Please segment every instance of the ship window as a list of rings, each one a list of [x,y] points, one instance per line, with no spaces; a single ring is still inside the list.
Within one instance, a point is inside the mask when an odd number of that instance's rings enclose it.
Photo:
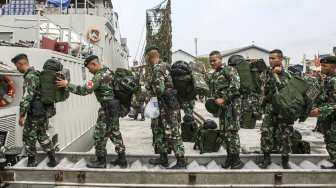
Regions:
[[[0,40],[4,41],[11,42],[11,40],[13,37],[13,32],[0,32]]]
[[[86,68],[85,67],[81,67],[82,71],[82,79],[85,80],[86,80]]]

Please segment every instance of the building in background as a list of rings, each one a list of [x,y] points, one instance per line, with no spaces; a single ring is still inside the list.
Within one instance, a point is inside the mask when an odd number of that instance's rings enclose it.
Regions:
[[[183,50],[180,49],[172,53],[172,63],[177,62],[175,61],[181,60],[185,61],[189,63],[190,61],[194,61],[195,60],[195,56],[194,56]]]
[[[269,60],[268,62],[269,54],[270,50],[265,49],[255,45],[251,45],[249,46],[238,48],[222,51],[219,52],[221,53],[223,60],[223,62],[226,63],[231,55],[239,55],[243,56],[246,59],[255,60],[260,59],[264,59],[267,65],[269,65]],[[284,67],[287,61],[288,62],[290,58],[286,57],[284,57],[283,63]],[[199,56],[200,57],[208,57],[209,55],[210,54],[206,54]]]

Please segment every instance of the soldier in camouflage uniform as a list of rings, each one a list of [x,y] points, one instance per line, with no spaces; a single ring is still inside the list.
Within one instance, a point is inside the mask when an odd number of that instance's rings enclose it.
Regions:
[[[185,115],[187,115],[187,114],[192,116],[193,115],[193,111],[195,106],[195,101],[193,100],[188,101],[181,99],[179,100],[180,102],[181,107],[184,112]]]
[[[254,128],[256,124],[256,120],[261,118],[260,105],[260,92],[261,94],[260,88],[258,88],[254,90],[249,89],[240,87],[240,92],[242,100],[241,111],[241,117],[240,126],[243,128],[252,129]],[[235,67],[236,66],[240,63],[246,62],[245,58],[240,55],[232,55],[228,60],[228,65],[231,66]]]
[[[266,77],[265,93],[266,109],[265,116],[262,123],[261,132],[261,149],[264,154],[264,158],[263,162],[258,166],[264,169],[272,163],[270,156],[270,154],[274,148],[282,153],[282,167],[285,169],[290,169],[289,160],[289,153],[291,153],[291,149],[290,134],[293,130],[293,126],[294,122],[289,121],[284,117],[274,112],[272,108],[272,99],[276,92],[281,90],[282,88],[286,86],[291,77],[287,70],[282,65],[283,54],[281,50],[276,49],[270,52],[269,59],[271,67],[267,70]]]
[[[319,101],[321,101],[316,108],[311,111],[310,115],[313,116],[322,118],[324,125],[323,129],[325,142],[326,144],[326,148],[330,156],[330,160],[334,165],[329,167],[322,165],[321,166],[322,169],[336,169],[336,111],[336,94],[335,96],[336,90],[336,56],[328,56],[330,57],[325,57],[320,60],[322,68],[321,70],[324,75],[325,73],[327,77],[324,84],[325,86],[322,91],[322,93],[319,97]]]
[[[37,163],[35,162],[36,148],[36,141],[38,141],[45,152],[47,152],[50,161],[46,164],[50,167],[57,166],[58,162],[56,159],[54,147],[47,132],[48,128],[49,120],[45,112],[45,107],[41,101],[39,93],[40,91],[39,84],[40,86],[39,72],[34,69],[34,67],[30,67],[27,55],[25,54],[18,54],[11,60],[15,65],[20,73],[24,73],[23,94],[22,99],[20,103],[20,112],[19,125],[24,127],[23,134],[23,141],[28,157],[27,167],[36,167]]]
[[[152,145],[154,149],[154,153],[157,154],[164,153],[164,151],[166,151],[167,146],[166,142],[163,138],[164,133],[163,132],[163,128],[162,130],[159,126],[159,122],[158,118],[154,118],[156,119],[151,119],[151,123],[152,135],[153,139]],[[149,92],[150,88],[150,82],[152,75],[153,65],[147,62],[145,68],[145,87],[147,92]],[[160,164],[161,157],[156,159],[151,159],[150,158],[149,163],[155,165]],[[147,94],[147,97],[145,101],[147,104],[150,99]],[[160,62],[162,61],[161,59]]]
[[[139,112],[141,116],[140,122],[141,121],[145,121],[144,110],[144,103],[146,98],[146,94],[141,88],[141,87],[143,84],[144,83],[140,80],[144,79],[142,77],[142,71],[140,67],[137,68],[135,67],[134,66],[132,71],[134,75],[135,74],[140,86],[139,89],[132,97],[131,105],[134,111],[134,119],[135,121],[138,117]]]
[[[158,118],[158,126],[159,128],[158,133],[162,135],[156,135],[164,143],[164,147],[158,148],[160,151],[160,159],[151,159],[150,163],[155,165],[159,164],[166,167],[168,166],[168,158],[167,153],[168,147],[172,148],[177,159],[177,163],[170,169],[180,169],[186,167],[184,156],[185,152],[184,146],[180,135],[179,128],[178,118],[177,113],[179,110],[179,108],[175,108],[178,103],[176,93],[171,94],[174,90],[173,86],[173,82],[170,73],[170,65],[169,65],[159,60],[160,55],[158,47],[154,46],[150,46],[146,48],[146,56],[147,62],[153,65],[153,69],[152,74],[148,88],[150,92],[152,97],[158,97],[159,104],[160,110],[160,115]],[[155,134],[158,132],[153,132]]]
[[[227,156],[226,161],[222,164],[222,168],[240,169],[245,165],[241,161],[239,157],[240,147],[240,140],[238,132],[240,128],[240,119],[241,101],[241,97],[239,92],[240,84],[240,78],[237,72],[234,67],[223,65],[222,61],[222,57],[219,51],[214,51],[210,53],[209,58],[211,66],[215,69],[215,72],[211,75],[210,80],[210,86],[212,95],[215,99],[215,103],[220,106],[219,115],[219,120],[221,133],[224,135],[224,142],[227,152]]]
[[[95,152],[97,159],[95,162],[87,164],[87,167],[92,168],[106,168],[106,156],[107,154],[106,149],[107,139],[110,138],[112,142],[115,146],[115,150],[118,155],[117,159],[111,162],[113,166],[119,165],[122,168],[127,168],[127,163],[125,153],[125,148],[122,137],[119,127],[119,118],[120,104],[119,100],[115,99],[114,90],[114,76],[113,72],[106,67],[103,68],[97,56],[91,55],[85,60],[84,64],[92,74],[94,74],[93,78],[83,86],[78,86],[70,83],[66,80],[60,80],[56,82],[59,87],[64,87],[72,93],[83,96],[90,94],[94,92],[98,101],[101,105],[101,107],[98,111],[98,118],[96,123],[95,130],[93,136],[94,140]]]
[[[316,126],[313,131],[314,132],[319,132],[323,134],[324,121],[322,120],[325,119],[320,116],[318,116],[317,119]],[[322,90],[323,92],[325,85],[324,85],[325,83],[325,75],[323,74],[316,74],[316,75],[315,79],[316,78],[321,92]],[[323,101],[320,96],[320,98],[315,99],[316,106],[317,105],[318,105],[322,103],[323,103]],[[322,95],[322,92],[321,93]]]

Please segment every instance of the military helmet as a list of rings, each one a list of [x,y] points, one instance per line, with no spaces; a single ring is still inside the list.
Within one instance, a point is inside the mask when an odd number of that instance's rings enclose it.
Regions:
[[[206,122],[203,123],[203,127],[206,129],[216,129],[217,128],[217,124],[214,120],[208,119],[204,121]]]
[[[232,55],[228,60],[228,65],[233,66],[235,66],[239,64],[240,63],[245,61],[245,58],[243,56],[239,55]]]
[[[213,98],[211,98],[207,100],[205,104],[206,109],[209,113],[216,114],[219,112],[219,106],[215,103],[215,99]]]
[[[193,116],[189,114],[187,114],[183,117],[183,121],[186,123],[191,123],[195,121],[193,120],[195,120]]]
[[[43,70],[48,70],[61,71],[63,68],[63,66],[61,62],[56,59],[55,59],[51,58],[53,59],[48,59],[44,64],[43,66]]]
[[[178,77],[186,75],[190,75],[192,72],[189,65],[186,61],[180,60],[175,62],[174,62],[171,67],[172,71],[172,77]]]

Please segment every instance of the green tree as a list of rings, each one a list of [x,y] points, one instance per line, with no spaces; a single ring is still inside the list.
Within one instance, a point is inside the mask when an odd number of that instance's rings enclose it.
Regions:
[[[195,60],[196,62],[204,64],[204,68],[205,66],[206,71],[210,68],[211,68],[210,62],[208,57],[199,57],[195,58]]]
[[[168,61],[166,62],[171,62],[172,60],[172,28],[171,23],[172,25],[171,18],[171,0],[168,0],[161,3],[157,6],[153,8],[146,11],[146,26],[147,30],[146,35],[146,44],[147,46],[151,45],[155,45],[160,49],[160,53],[161,57],[166,57]],[[164,3],[166,3],[165,7]]]

